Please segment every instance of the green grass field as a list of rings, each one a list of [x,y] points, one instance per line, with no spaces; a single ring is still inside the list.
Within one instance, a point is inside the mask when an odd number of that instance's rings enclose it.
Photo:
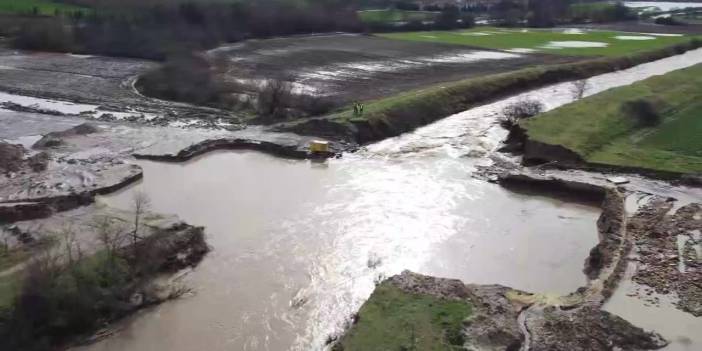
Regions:
[[[587,31],[580,34],[569,34],[565,30],[529,29],[511,29],[487,27],[480,27],[467,30],[447,31],[417,32],[394,33],[378,34],[382,37],[394,39],[444,43],[505,50],[532,51],[553,54],[580,56],[619,56],[656,49],[689,40],[689,37],[681,36],[675,37],[665,36],[649,36],[641,34],[607,31]],[[554,42],[563,42],[567,45],[578,45],[573,42],[591,42],[595,45],[607,45],[603,47],[560,47],[556,45],[548,45]],[[617,39],[618,36],[649,37],[654,39],[644,40],[627,40]],[[569,33],[578,33],[576,30]]]
[[[35,8],[38,12],[38,14],[45,15],[54,15],[57,11],[65,13],[68,12],[81,11],[86,9],[83,8],[66,4],[56,3],[49,0],[0,0],[0,13],[11,14],[32,14]]]
[[[7,308],[11,307],[17,293],[19,287],[20,281],[19,274],[14,274],[12,275],[0,277],[0,311]]]
[[[522,122],[530,139],[550,144],[562,145],[580,155],[588,162],[644,168],[656,170],[689,173],[702,172],[702,64],[661,76],[657,76],[638,83],[604,92]],[[654,102],[661,117],[661,123],[654,127],[643,127],[623,109],[624,102],[645,99]]]
[[[360,310],[358,321],[332,350],[357,351],[415,350],[435,351],[433,350],[459,350],[463,344],[462,323],[471,313],[471,306],[464,301],[444,300],[430,296],[407,293],[387,283],[379,285],[369,299]]]
[[[435,19],[439,12],[419,11],[409,11],[390,9],[388,10],[370,10],[358,11],[359,18],[365,23],[389,23],[396,22],[419,21],[431,21]]]

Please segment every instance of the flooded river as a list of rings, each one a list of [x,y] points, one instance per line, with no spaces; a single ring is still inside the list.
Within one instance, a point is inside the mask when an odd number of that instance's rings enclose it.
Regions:
[[[376,143],[357,153],[323,163],[285,160],[253,152],[215,152],[182,164],[139,162],[146,174],[142,182],[99,201],[127,210],[136,191],[150,196],[152,211],[177,214],[191,224],[205,226],[213,252],[184,280],[195,290],[191,296],[147,310],[129,320],[118,335],[84,349],[93,350],[321,350],[328,336],[339,332],[347,319],[372,292],[375,280],[407,270],[477,283],[496,283],[534,292],[569,293],[584,284],[583,261],[597,241],[596,220],[599,208],[530,195],[517,194],[471,177],[477,165],[489,163],[487,156],[506,134],[495,122],[504,104],[529,96],[541,100],[551,109],[571,101],[569,84],[552,86],[461,113],[402,136]],[[702,49],[590,80],[590,94],[702,62]]]

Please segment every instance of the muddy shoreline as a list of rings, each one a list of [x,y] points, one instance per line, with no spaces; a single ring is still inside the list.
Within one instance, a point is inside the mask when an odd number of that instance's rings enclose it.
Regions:
[[[660,262],[661,250],[665,251],[664,257],[673,257],[677,248],[668,236],[653,233],[669,230],[670,222],[679,223],[685,217],[690,221],[679,230],[683,231],[702,227],[702,206],[698,204],[686,205],[669,216],[672,201],[663,199],[653,200],[632,214],[625,210],[626,194],[620,189],[555,178],[542,178],[521,174],[511,174],[500,178],[499,182],[505,186],[536,187],[535,191],[546,190],[548,194],[565,190],[589,199],[602,196],[602,213],[597,223],[600,241],[585,260],[583,272],[588,278],[588,284],[567,295],[555,296],[529,293],[502,286],[466,284],[458,280],[425,276],[407,271],[387,279],[381,284],[390,284],[412,294],[427,295],[443,299],[458,299],[470,302],[474,307],[474,314],[464,322],[463,332],[468,342],[465,346],[482,349],[531,350],[610,350],[615,347],[625,350],[657,350],[669,345],[664,337],[654,331],[646,331],[617,316],[603,310],[603,306],[616,290],[629,264],[636,263],[642,267],[634,277],[635,281],[650,287],[661,294],[676,291],[681,298],[676,307],[699,317],[702,304],[702,289],[696,284],[702,277],[702,271],[693,250],[683,250],[683,255],[690,265],[686,273],[679,272],[677,266],[671,268],[666,261]],[[336,339],[338,344],[343,343],[344,334]],[[629,256],[636,249],[637,257]],[[692,243],[699,239],[696,233]]]

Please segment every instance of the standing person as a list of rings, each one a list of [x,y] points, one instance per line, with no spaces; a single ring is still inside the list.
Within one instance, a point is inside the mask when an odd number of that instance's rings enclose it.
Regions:
[[[364,106],[363,103],[359,103],[359,115],[363,115]]]

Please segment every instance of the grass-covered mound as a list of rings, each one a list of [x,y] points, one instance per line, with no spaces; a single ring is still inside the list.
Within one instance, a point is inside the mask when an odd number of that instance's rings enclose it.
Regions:
[[[641,168],[682,173],[693,173],[702,172],[702,64],[658,76],[628,86],[610,90],[549,112],[521,123],[530,140],[553,145],[560,145],[575,152],[585,160],[592,163]]]
[[[394,33],[380,34],[380,36],[393,39],[420,41],[464,45],[494,49],[523,51],[525,49],[543,53],[577,56],[619,56],[657,49],[687,41],[690,37],[682,36],[659,36],[635,33],[630,33],[611,31],[587,31],[556,29],[511,29],[487,27],[480,27],[468,30]]]
[[[357,321],[344,337],[334,346],[333,350],[338,351],[424,350],[428,351],[439,350],[461,350],[465,339],[462,332],[463,321],[470,316],[472,308],[467,302],[458,300],[445,300],[429,295],[408,293],[388,282],[384,282],[376,288],[374,292],[358,313]]]

